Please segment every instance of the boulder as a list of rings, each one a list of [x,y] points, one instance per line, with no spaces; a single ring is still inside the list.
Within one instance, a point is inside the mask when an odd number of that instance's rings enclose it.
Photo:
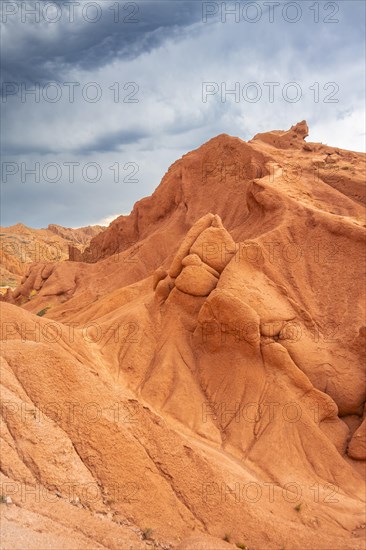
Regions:
[[[205,268],[203,263],[201,266],[191,265],[185,267],[177,278],[175,282],[176,287],[181,291],[187,294],[190,294],[194,296],[208,296],[215,288],[219,279]]]

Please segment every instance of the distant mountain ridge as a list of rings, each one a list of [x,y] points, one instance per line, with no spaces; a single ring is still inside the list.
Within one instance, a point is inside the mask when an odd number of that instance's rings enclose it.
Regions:
[[[75,229],[63,227],[55,224],[50,224],[47,228],[37,229],[31,228],[21,223],[18,223],[8,227],[0,227],[0,287],[16,287],[32,262],[43,261],[63,261],[69,259],[69,249],[71,245],[81,251],[88,245],[91,239],[103,231],[105,227],[99,225],[83,227]]]

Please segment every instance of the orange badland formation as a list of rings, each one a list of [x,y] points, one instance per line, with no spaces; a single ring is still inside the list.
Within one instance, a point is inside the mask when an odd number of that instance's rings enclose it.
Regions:
[[[28,270],[31,263],[42,261],[57,262],[69,259],[69,246],[73,245],[77,250],[82,250],[90,243],[91,239],[106,228],[99,225],[73,229],[51,224],[45,229],[33,229],[19,223],[9,227],[0,227],[0,291],[18,286],[23,276]]]
[[[366,443],[364,350],[366,336],[364,282],[365,250],[365,155],[305,141],[308,127],[304,121],[287,130],[257,134],[250,142],[220,134],[173,164],[152,196],[138,202],[129,216],[121,216],[94,239],[83,253],[71,248],[69,262],[32,264],[20,287],[3,298],[2,311],[2,541],[2,548],[71,548],[214,550],[235,548],[264,549],[365,549],[365,474]]]

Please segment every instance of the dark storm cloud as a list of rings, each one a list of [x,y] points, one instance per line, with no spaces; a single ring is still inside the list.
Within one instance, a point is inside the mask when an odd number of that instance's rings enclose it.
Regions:
[[[122,145],[134,143],[138,143],[143,138],[148,136],[150,134],[133,130],[129,131],[123,131],[113,132],[106,134],[102,134],[88,144],[79,148],[74,151],[77,154],[86,154],[86,155],[97,152],[109,152],[120,151]]]
[[[2,155],[20,156],[32,154],[42,155],[55,154],[57,153],[56,150],[51,147],[41,147],[30,143],[29,145],[20,143],[18,144],[7,144],[5,140],[5,143],[1,146]]]
[[[61,0],[51,2],[58,7],[61,18],[54,23],[47,23],[52,17],[50,13],[40,11],[40,21],[30,14],[23,15],[25,22],[21,20],[22,14],[19,2],[10,2],[20,7],[15,14],[4,15],[4,2],[2,8],[5,19],[4,30],[9,31],[3,38],[3,48],[4,54],[2,76],[3,82],[44,82],[50,80],[60,81],[67,70],[72,66],[87,70],[95,70],[117,58],[132,59],[144,52],[151,51],[170,35],[181,32],[184,27],[199,19],[201,15],[201,2],[179,1],[147,1],[127,2],[119,1],[119,9],[117,13],[115,1],[101,0],[97,2],[79,1],[80,6],[71,14],[70,7]],[[82,8],[89,4],[97,4],[101,12],[93,11],[92,5],[85,13]],[[36,2],[28,2],[29,9],[35,6]],[[95,23],[87,20],[100,17]]]

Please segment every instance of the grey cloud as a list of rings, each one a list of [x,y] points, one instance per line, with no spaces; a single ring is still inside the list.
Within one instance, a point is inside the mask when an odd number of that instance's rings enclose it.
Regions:
[[[7,82],[44,82],[50,80],[61,82],[64,74],[72,65],[85,70],[96,69],[112,61],[116,58],[132,59],[155,48],[169,36],[189,25],[200,18],[200,3],[179,0],[174,2],[154,1],[139,1],[127,3],[119,0],[120,8],[117,23],[114,19],[117,13],[109,8],[117,2],[109,0],[98,0],[102,17],[94,23],[86,21],[84,16],[75,16],[74,22],[70,23],[67,6],[61,1],[52,3],[59,5],[63,15],[59,21],[46,25],[43,17],[38,24],[31,16],[27,16],[25,23],[20,20],[21,12],[9,17],[3,28],[8,31],[2,43],[6,56],[3,62],[2,81]],[[128,3],[133,9],[123,10]],[[138,10],[135,15],[133,5]],[[36,2],[27,2],[34,6]]]
[[[148,134],[144,132],[121,130],[123,131],[113,132],[105,134],[101,134],[94,140],[88,144],[76,149],[74,152],[77,154],[89,154],[99,152],[111,152],[120,151],[120,146],[133,143],[137,144],[143,138],[148,136]]]

